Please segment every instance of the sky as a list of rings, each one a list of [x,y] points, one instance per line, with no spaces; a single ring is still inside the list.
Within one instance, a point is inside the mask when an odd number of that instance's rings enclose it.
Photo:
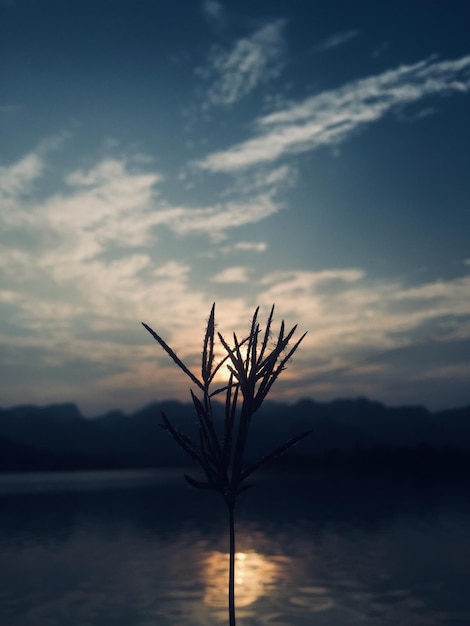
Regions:
[[[219,331],[229,340],[233,331],[243,335],[258,304],[262,321],[275,303],[275,329],[282,320],[308,335],[271,394],[273,399],[293,402],[304,397],[322,401],[363,396],[392,405],[419,404],[437,410],[470,404],[470,3],[464,0],[348,1],[272,0],[268,1],[155,0],[0,0],[0,406],[74,401],[90,417],[114,408],[130,411],[158,399],[190,400],[188,382],[141,325],[142,321],[154,328],[198,375],[204,328],[213,302]]]

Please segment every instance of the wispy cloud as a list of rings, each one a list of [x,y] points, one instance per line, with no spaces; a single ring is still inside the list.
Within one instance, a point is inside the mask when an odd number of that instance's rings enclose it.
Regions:
[[[344,44],[356,38],[360,34],[359,30],[352,29],[347,31],[336,33],[330,36],[326,39],[317,45],[317,50],[322,51],[326,51],[335,48]]]
[[[141,170],[144,165],[134,163],[133,159],[105,158],[86,170],[75,170],[64,177],[61,192],[38,199],[24,192],[39,180],[49,165],[44,155],[37,150],[0,171],[0,188],[3,200],[0,218],[0,244],[2,284],[2,301],[18,308],[17,321],[27,324],[29,334],[36,328],[51,328],[61,320],[76,320],[83,316],[119,320],[123,323],[148,309],[163,308],[176,318],[180,315],[188,294],[187,312],[193,317],[197,301],[203,302],[203,297],[189,288],[191,268],[179,259],[166,259],[158,255],[158,242],[171,233],[185,239],[224,241],[233,229],[258,223],[280,210],[280,206],[266,190],[249,197],[202,207],[172,205],[162,197],[161,187],[165,179],[159,172]],[[265,249],[265,244],[242,244],[240,249]],[[155,301],[147,296],[149,283],[155,291]],[[242,275],[239,271],[231,280],[240,281]]]
[[[246,200],[239,194],[236,200],[229,200],[204,207],[171,205],[162,196],[158,189],[165,178],[158,172],[136,170],[130,161],[112,158],[105,158],[87,171],[77,170],[64,177],[68,190],[33,203],[26,195],[30,187],[44,173],[45,161],[41,155],[33,152],[11,165],[0,169],[0,193],[6,209],[0,217],[5,227],[20,227],[41,233],[57,242],[57,246],[67,252],[69,258],[86,260],[95,257],[112,245],[127,248],[148,245],[152,237],[158,236],[161,229],[167,229],[181,236],[204,235],[215,240],[223,240],[229,230],[260,221],[279,211],[281,206],[274,197],[279,181],[279,175],[267,176],[265,187],[259,185],[256,193],[245,194]]]
[[[69,136],[69,134],[64,132],[50,137],[42,141],[36,149],[25,155],[16,162],[10,165],[0,166],[0,198],[4,211],[14,203],[20,197],[27,197],[34,189],[35,182],[45,173],[46,161],[48,154],[58,149]]]
[[[248,268],[240,266],[236,267],[229,267],[216,274],[212,277],[212,281],[220,283],[246,283],[249,279]]]
[[[224,193],[225,197],[238,196],[253,196],[262,193],[267,193],[272,196],[293,187],[297,179],[297,171],[295,167],[284,164],[278,167],[273,167],[270,163],[268,166],[239,171],[233,183],[227,187]]]
[[[161,221],[169,228],[180,235],[203,234],[216,241],[221,241],[225,239],[228,230],[250,224],[255,224],[278,212],[283,207],[266,192],[245,201],[237,201],[220,204],[211,207],[190,209],[186,208],[173,208],[163,212]]]
[[[43,161],[39,155],[34,153],[30,153],[22,158],[12,166],[0,166],[0,192],[3,202],[13,195],[28,193],[31,187],[31,184],[41,176],[44,166]]]
[[[249,253],[257,253],[259,254],[265,252],[268,248],[268,243],[261,241],[257,242],[253,241],[239,241],[233,244],[225,245],[219,249],[223,254],[231,254],[235,253],[239,255],[242,254],[245,256]]]
[[[383,42],[380,44],[372,51],[371,56],[373,59],[377,59],[381,57],[389,47],[389,42]]]
[[[219,2],[215,0],[205,0],[202,4],[202,11],[205,18],[209,21],[213,23],[217,26],[224,22],[224,9],[223,5]]]
[[[204,107],[222,106],[226,107],[232,105],[252,92],[256,87],[278,76],[282,67],[283,54],[285,46],[283,34],[284,23],[281,19],[267,24],[248,37],[237,40],[231,49],[227,50],[217,46],[213,48],[205,66],[198,69],[197,73],[208,85],[204,99]]]
[[[364,271],[358,268],[314,272],[306,271],[274,272],[266,275],[261,282],[263,286],[262,303],[267,307],[271,301],[282,302],[289,316],[295,315],[302,326],[309,325],[309,340],[321,354],[328,354],[331,358],[335,353],[345,355],[350,351],[354,353],[359,346],[362,351],[372,348],[379,351],[405,345],[417,338],[416,330],[421,327],[426,328],[426,335],[441,334],[454,338],[455,325],[462,329],[470,315],[470,302],[468,295],[470,288],[470,274],[452,280],[428,283],[410,287],[398,281],[384,280],[371,280]]]
[[[266,251],[267,247],[267,242],[239,242],[233,245],[234,250],[249,251],[262,252]]]
[[[324,146],[335,145],[345,141],[357,130],[380,119],[393,110],[432,95],[442,95],[454,92],[465,93],[470,90],[470,56],[450,61],[425,60],[412,65],[405,65],[378,75],[348,83],[341,88],[321,93],[257,119],[255,136],[226,150],[215,152],[198,161],[196,165],[202,169],[214,172],[233,172],[256,165],[270,163],[286,155],[314,150]]]

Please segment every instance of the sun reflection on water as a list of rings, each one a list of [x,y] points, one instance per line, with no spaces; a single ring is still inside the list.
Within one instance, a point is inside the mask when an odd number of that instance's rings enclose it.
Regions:
[[[247,607],[263,596],[267,594],[270,587],[280,577],[281,567],[279,563],[253,550],[245,552],[237,552],[235,556],[235,591],[236,603],[238,607]],[[216,551],[208,553],[204,566],[205,586],[204,601],[205,605],[213,607],[221,607],[226,606],[227,598],[229,559],[229,554]]]

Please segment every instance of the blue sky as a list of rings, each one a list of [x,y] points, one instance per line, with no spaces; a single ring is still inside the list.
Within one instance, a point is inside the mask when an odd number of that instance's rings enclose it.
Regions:
[[[244,331],[257,304],[265,317],[275,302],[277,317],[309,334],[273,395],[279,399],[354,397],[363,395],[391,404],[419,403],[435,410],[470,403],[470,36],[470,5],[464,1],[354,2],[176,0],[172,2],[101,0],[0,0],[0,126],[0,282],[1,405],[74,400],[89,416],[114,407],[130,410],[157,398],[187,399],[187,382],[139,325],[143,320],[158,331],[188,363],[197,367],[205,321],[214,300],[221,332]]]

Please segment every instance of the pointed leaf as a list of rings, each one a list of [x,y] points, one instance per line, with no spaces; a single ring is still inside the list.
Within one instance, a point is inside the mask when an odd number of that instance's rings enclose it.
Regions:
[[[202,376],[203,380],[206,384],[210,381],[213,361],[215,322],[215,303],[213,303],[208,322],[204,339],[202,361]]]
[[[240,483],[244,480],[262,465],[280,456],[284,453],[291,447],[299,442],[306,437],[311,434],[311,430],[304,432],[297,436],[292,438],[271,452],[264,456],[256,462],[250,465],[244,470],[242,472],[240,478]]]
[[[197,444],[171,424],[164,414],[162,412],[162,417],[164,421],[164,429],[168,431],[177,444],[194,460],[201,465],[202,462],[200,449],[198,448]]]
[[[142,324],[146,329],[162,347],[172,359],[193,381],[196,385],[204,391],[204,386],[190,370],[186,366],[176,354],[156,332],[150,327],[146,324],[142,322]]]
[[[266,326],[264,334],[263,341],[260,353],[258,359],[258,365],[262,362],[264,355],[269,339],[270,335],[270,331],[274,313],[275,306],[273,303],[271,310]]]

